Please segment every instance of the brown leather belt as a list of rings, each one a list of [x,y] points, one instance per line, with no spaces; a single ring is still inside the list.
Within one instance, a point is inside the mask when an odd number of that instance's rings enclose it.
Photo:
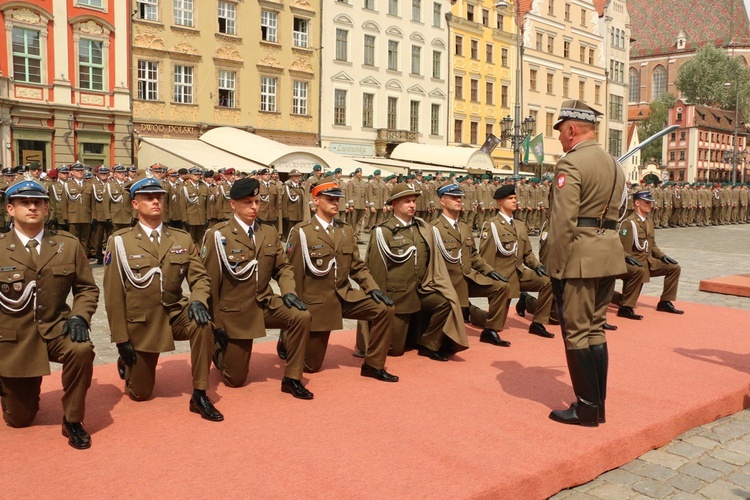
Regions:
[[[600,227],[606,229],[616,230],[618,223],[616,220],[604,220],[602,224],[600,219],[592,217],[586,217],[582,218],[577,218],[577,227],[589,227],[596,228]]]

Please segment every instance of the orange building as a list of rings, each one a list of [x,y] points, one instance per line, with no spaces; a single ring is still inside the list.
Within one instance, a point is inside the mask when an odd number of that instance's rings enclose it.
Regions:
[[[128,3],[121,0],[40,0],[18,1],[0,0],[0,14],[6,29],[6,36],[0,39],[0,137],[3,148],[0,157],[6,166],[39,161],[45,170],[76,161],[92,166],[131,162],[132,128],[129,83],[129,22]]]

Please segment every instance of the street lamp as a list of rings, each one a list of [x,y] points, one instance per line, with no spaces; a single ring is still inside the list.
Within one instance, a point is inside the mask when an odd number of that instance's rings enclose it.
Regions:
[[[501,140],[506,141],[510,139],[514,157],[514,175],[519,174],[519,169],[521,149],[521,145],[526,137],[534,132],[535,128],[535,119],[529,116],[521,121],[518,119],[515,120],[508,115],[501,120]]]

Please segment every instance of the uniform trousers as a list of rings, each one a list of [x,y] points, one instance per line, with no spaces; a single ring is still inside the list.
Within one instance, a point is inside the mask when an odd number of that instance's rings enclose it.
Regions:
[[[510,289],[505,283],[497,281],[487,285],[481,285],[467,279],[469,293],[469,297],[487,297],[489,304],[488,310],[486,316],[486,320],[477,325],[474,321],[474,316],[472,316],[472,324],[484,328],[500,331],[503,329],[508,313],[508,309],[510,302]]]
[[[354,208],[349,212],[348,216],[348,221],[349,225],[353,228],[355,235],[358,235],[361,228],[359,226],[363,219],[365,214],[365,209],[358,209]]]
[[[63,413],[68,422],[79,423],[85,419],[85,399],[87,391],[91,385],[94,355],[93,344],[89,342],[73,342],[69,336],[60,336],[47,342],[47,349],[50,361],[63,364],[62,375],[63,395],[62,399]],[[42,376],[21,378],[0,377],[0,392],[2,404],[3,418],[10,427],[25,427],[31,424],[39,409],[40,392]]]
[[[566,349],[570,350],[583,349],[606,343],[606,337],[602,327],[606,320],[606,311],[614,290],[615,276],[597,278],[574,278],[566,279],[562,296],[557,296],[558,312]]]
[[[526,311],[533,315],[533,321],[542,324],[549,324],[551,319],[558,321],[556,308],[554,306],[554,298],[552,294],[551,286],[541,290],[538,294],[538,299],[532,296],[528,296],[525,301],[525,305]]]
[[[340,298],[342,309],[342,318],[365,320],[369,322],[369,330],[366,340],[365,363],[376,369],[384,369],[391,339],[391,326],[393,322],[395,309],[382,303],[377,303],[369,297],[357,302],[349,302]],[[310,331],[305,354],[305,371],[314,372],[320,370],[324,359],[330,335],[330,331]]]
[[[300,381],[303,371],[305,354],[311,320],[311,316],[309,312],[283,306],[275,309],[263,308],[265,328],[279,328],[284,330],[284,342],[287,352],[285,376]],[[231,387],[239,387],[245,384],[248,375],[253,343],[253,339],[231,339],[232,331],[227,334],[230,336],[226,350],[222,352],[215,349],[217,353],[218,364],[221,368],[221,374],[226,384]]]
[[[91,228],[90,221],[85,223],[70,223],[68,231],[69,232],[80,241],[86,255],[89,256],[89,240]]]
[[[370,212],[370,221],[368,226],[370,231],[379,224],[385,221],[384,212],[382,209],[375,209],[374,213]]]
[[[538,276],[535,271],[527,268],[522,273],[520,277],[520,291],[525,292],[538,292],[538,298],[532,306],[533,312],[529,309],[534,315],[534,322],[545,324],[549,323],[550,312],[552,304],[552,296],[550,279],[546,276]]]
[[[627,272],[624,274],[616,277],[623,280],[622,297],[620,304],[621,306],[634,308],[636,306],[637,300],[641,292],[643,284],[648,277],[648,270],[644,267],[633,266],[629,264],[626,264]]]
[[[189,233],[193,241],[197,245],[202,245],[204,235],[206,231],[206,225],[195,225],[189,224]]]
[[[175,340],[189,340],[191,351],[191,364],[193,389],[204,390],[208,389],[209,371],[212,357],[213,337],[211,324],[200,325],[188,317],[188,307],[186,306],[171,322],[172,335]],[[136,363],[131,367],[126,367],[125,377],[127,392],[132,399],[138,401],[146,400],[151,396],[155,382],[156,367],[159,359],[159,353],[145,352],[136,350]]]

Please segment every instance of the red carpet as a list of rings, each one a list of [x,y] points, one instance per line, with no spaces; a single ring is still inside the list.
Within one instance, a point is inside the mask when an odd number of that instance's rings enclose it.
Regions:
[[[93,447],[87,451],[72,450],[60,433],[60,372],[45,379],[40,412],[33,428],[13,429],[0,425],[2,492],[4,498],[56,497],[97,498],[151,497],[358,498],[543,498],[563,489],[589,480],[667,442],[685,430],[749,407],[750,340],[747,335],[750,312],[677,302],[687,313],[680,317],[654,311],[656,298],[644,298],[637,311],[647,317],[641,322],[609,317],[620,329],[609,335],[611,366],[606,424],[595,429],[560,425],[546,418],[551,409],[567,407],[573,398],[558,327],[550,327],[558,336],[550,340],[526,334],[528,322],[512,315],[503,337],[514,342],[510,349],[479,343],[477,331],[471,331],[472,346],[454,361],[440,364],[412,353],[388,360],[388,370],[402,378],[396,385],[359,377],[360,360],[352,357],[353,331],[334,334],[323,371],[307,377],[307,387],[315,393],[315,401],[301,401],[279,391],[282,371],[272,342],[257,344],[251,363],[251,384],[238,390],[225,387],[214,370],[210,394],[227,419],[222,423],[210,423],[187,411],[191,377],[186,355],[163,358],[158,371],[155,399],[139,404],[125,398],[114,365],[97,366],[88,399],[87,429],[92,433]]]
[[[700,281],[699,290],[709,292],[746,297],[750,297],[750,274],[728,276]]]

